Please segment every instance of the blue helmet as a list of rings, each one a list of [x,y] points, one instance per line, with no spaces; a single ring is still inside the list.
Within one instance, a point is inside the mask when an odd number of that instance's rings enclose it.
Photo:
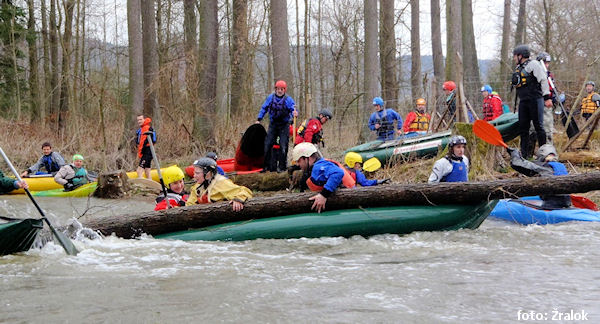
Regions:
[[[378,105],[382,107],[383,109],[384,105],[384,102],[382,98],[380,97],[375,97],[372,104],[374,105]]]
[[[480,92],[486,91],[490,94],[492,94],[493,90],[491,86],[488,84],[487,84],[483,86],[480,91],[482,91]]]

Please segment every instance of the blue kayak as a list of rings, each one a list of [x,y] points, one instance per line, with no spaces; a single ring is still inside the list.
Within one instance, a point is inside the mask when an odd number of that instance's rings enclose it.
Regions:
[[[541,200],[539,196],[533,196],[529,197],[523,197],[519,199],[508,199],[500,200],[488,217],[500,219],[525,225],[534,224],[539,224],[541,225],[572,221],[600,221],[600,212],[587,209],[573,207],[569,208],[547,210],[539,207]]]

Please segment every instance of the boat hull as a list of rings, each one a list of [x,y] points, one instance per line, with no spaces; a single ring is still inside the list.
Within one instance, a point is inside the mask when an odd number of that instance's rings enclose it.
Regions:
[[[257,239],[274,239],[330,237],[348,237],[356,235],[367,237],[380,234],[406,234],[416,231],[440,231],[455,230],[464,228],[475,229],[483,222],[495,205],[496,200],[475,205],[412,206],[400,206],[345,210],[327,211],[320,213],[309,213],[230,223],[212,226],[201,229],[184,231],[159,235],[155,238],[180,240],[237,241]]]
[[[551,210],[545,210],[525,205],[518,200],[500,200],[492,212],[490,213],[490,217],[524,225],[535,224],[543,225],[548,224],[553,224],[571,221],[600,221],[600,212],[594,211],[589,209],[575,208],[571,208]],[[532,200],[538,200],[540,197],[533,196],[521,198],[525,202]]]
[[[65,191],[61,186],[61,188],[42,191],[33,191],[31,192],[33,196],[46,197],[87,197],[95,191],[97,187],[97,182],[93,182],[81,186],[71,191]]]
[[[6,223],[0,224],[0,255],[5,255],[29,250],[34,241],[38,233],[43,227],[43,223],[41,219],[25,219],[21,220],[12,220]]]

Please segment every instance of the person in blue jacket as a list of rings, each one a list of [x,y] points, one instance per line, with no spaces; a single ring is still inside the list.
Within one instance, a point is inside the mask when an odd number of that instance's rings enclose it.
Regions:
[[[450,182],[468,182],[469,163],[469,159],[464,155],[467,142],[465,138],[459,134],[451,138],[448,144],[448,155],[435,162],[432,172],[428,180],[429,183]]]
[[[267,111],[269,114],[270,122],[264,144],[264,167],[265,171],[282,171],[287,169],[287,158],[289,138],[289,125],[293,118],[297,116],[294,100],[286,94],[287,86],[286,81],[280,80],[275,83],[275,92],[268,96],[262,106],[257,118],[256,124],[260,124]],[[275,143],[279,136],[281,153],[278,157],[273,156],[271,148]],[[277,164],[273,160],[277,158]]]
[[[217,154],[214,152],[209,152],[204,156],[211,159],[218,163],[218,158]],[[225,176],[225,172],[224,171],[221,167],[217,165],[216,167],[218,175],[219,174]]]
[[[344,172],[338,165],[333,162],[324,159],[313,143],[304,142],[295,146],[292,152],[292,157],[304,172],[308,172],[310,176],[306,183],[311,191],[316,191],[320,193],[309,198],[313,202],[312,209],[316,209],[319,212],[324,209],[327,200],[337,189],[342,183]]]
[[[394,122],[395,120],[397,123],[397,133],[402,135],[402,128],[403,122],[401,117],[395,110],[388,108],[384,108],[384,100],[380,97],[375,97],[372,104],[375,110],[371,115],[369,120],[368,125],[371,130],[376,132],[378,140],[386,141],[395,139]]]
[[[21,177],[28,177],[32,174],[36,175],[45,174],[49,174],[53,175],[57,173],[66,163],[64,159],[61,154],[52,150],[52,145],[48,142],[43,142],[42,147],[43,155],[39,158],[37,162],[21,174]]]
[[[362,171],[363,167],[363,160],[361,155],[355,152],[349,152],[344,156],[345,167],[356,182],[358,184],[362,186],[373,186],[387,183],[391,181],[389,178],[380,180],[374,179],[367,179]],[[366,170],[371,172],[375,170],[373,170]]]

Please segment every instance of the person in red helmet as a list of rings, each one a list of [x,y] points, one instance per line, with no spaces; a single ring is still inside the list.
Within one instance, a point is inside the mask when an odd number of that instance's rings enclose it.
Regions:
[[[447,81],[443,83],[443,89],[444,93],[446,96],[446,104],[448,108],[448,114],[451,118],[453,122],[456,120],[455,112],[456,114],[456,95],[455,93],[456,85],[454,81]]]
[[[289,124],[298,113],[295,109],[295,103],[293,99],[286,94],[287,88],[286,81],[280,80],[275,83],[275,92],[271,94],[267,97],[260,110],[255,123],[260,124],[265,114],[269,113],[270,121],[264,144],[264,169],[267,171],[282,171],[286,169],[289,137]],[[273,156],[271,149],[278,137],[281,153],[278,157]],[[277,157],[279,161],[273,161]]]

